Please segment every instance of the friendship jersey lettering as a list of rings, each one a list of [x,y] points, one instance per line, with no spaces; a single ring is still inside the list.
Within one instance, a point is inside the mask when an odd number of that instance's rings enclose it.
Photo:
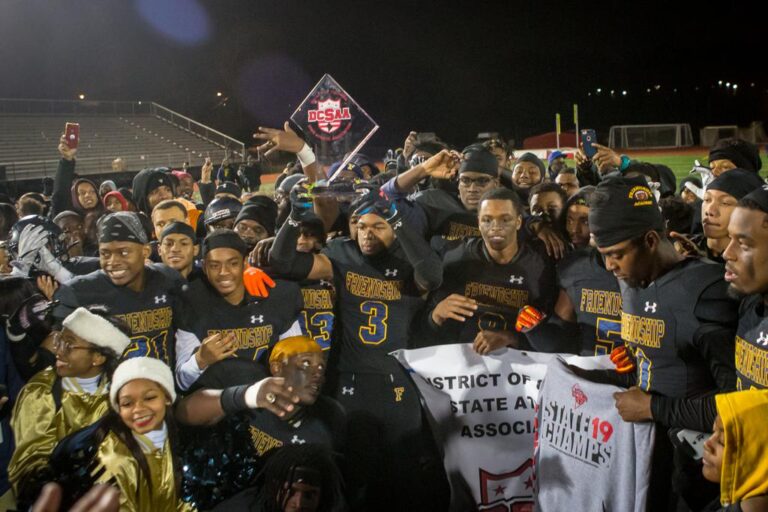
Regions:
[[[138,335],[144,333],[167,329],[170,328],[172,321],[172,311],[171,307],[163,307],[163,308],[116,315],[119,318],[127,323],[131,331],[131,335]]]
[[[349,271],[346,274],[346,289],[353,295],[364,298],[383,300],[400,300],[403,287],[403,281],[399,280],[387,281],[362,275]]]
[[[768,388],[768,351],[755,346],[739,336],[736,336],[735,361],[737,372],[741,374],[755,383]]]
[[[529,303],[529,291],[492,285],[469,281],[465,286],[464,295],[469,298],[483,298],[487,300],[491,300],[498,304],[519,308]]]
[[[230,334],[234,334],[237,341],[237,346],[238,350],[243,349],[257,348],[265,346],[268,344],[273,334],[273,325],[262,326],[249,328],[225,329],[215,329],[207,331],[207,336],[211,336],[220,333],[224,335]]]
[[[665,324],[664,320],[638,316],[622,312],[621,315],[621,337],[624,341],[641,345],[652,348],[660,348],[662,339],[665,333]]]
[[[622,298],[619,292],[595,289],[582,288],[581,293],[580,311],[584,312],[615,317],[620,316],[621,312]]]

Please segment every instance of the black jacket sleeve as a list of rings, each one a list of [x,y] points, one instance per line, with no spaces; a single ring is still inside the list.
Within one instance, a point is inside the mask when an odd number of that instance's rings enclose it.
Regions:
[[[62,158],[59,162],[56,174],[54,178],[53,192],[51,200],[51,218],[63,211],[72,209],[71,188],[74,180],[75,166],[75,160],[67,160]]]
[[[702,432],[710,432],[717,414],[714,392],[709,395],[696,399],[674,398],[657,395],[653,395],[651,399],[651,409],[653,420],[669,427],[676,427],[690,429]]]
[[[213,182],[206,183],[198,182],[198,187],[203,205],[204,210],[208,205],[214,198],[215,192],[215,186]]]

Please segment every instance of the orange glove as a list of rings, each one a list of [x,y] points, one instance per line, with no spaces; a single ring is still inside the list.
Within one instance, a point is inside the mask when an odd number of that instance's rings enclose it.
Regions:
[[[265,298],[269,296],[268,288],[274,288],[276,283],[262,270],[256,267],[249,267],[244,272],[243,278],[245,287],[250,295],[261,298]]]
[[[522,307],[518,314],[515,325],[516,331],[524,333],[530,331],[542,322],[547,316],[532,306],[527,305]]]
[[[634,372],[636,368],[634,358],[629,350],[624,344],[613,349],[610,355],[610,359],[616,367],[616,373],[623,374]]]

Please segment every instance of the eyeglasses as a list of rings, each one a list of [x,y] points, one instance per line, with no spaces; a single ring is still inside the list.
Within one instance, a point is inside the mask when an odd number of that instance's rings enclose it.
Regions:
[[[473,178],[465,176],[461,176],[459,179],[459,183],[464,186],[469,187],[474,183],[481,187],[487,186],[491,182],[492,178],[488,177],[479,177]]]
[[[69,339],[64,339],[63,333],[58,333],[54,335],[53,346],[54,350],[57,354],[60,350],[63,355],[67,355],[73,350],[79,349],[91,351],[94,350],[92,347],[76,346],[73,345],[73,341]]]

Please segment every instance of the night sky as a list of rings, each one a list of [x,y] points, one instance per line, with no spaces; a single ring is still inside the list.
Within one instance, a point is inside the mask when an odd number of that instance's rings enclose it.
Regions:
[[[766,8],[758,2],[699,3],[686,10],[677,2],[653,4],[646,2],[484,2],[295,1],[131,0],[0,0],[0,97],[74,99],[83,91],[88,99],[153,100],[245,140],[258,124],[273,125],[288,117],[313,85],[326,71],[336,78],[382,127],[373,142],[374,146],[398,145],[410,129],[436,132],[454,145],[468,144],[478,131],[497,131],[521,144],[523,137],[554,129],[554,112],[562,112],[564,128],[571,128],[573,102],[580,104],[582,127],[594,127],[604,134],[612,123],[691,122],[694,126],[741,123],[768,118],[768,80],[764,52]],[[738,91],[717,85],[718,80],[738,84]],[[227,105],[215,93],[221,90]]]

